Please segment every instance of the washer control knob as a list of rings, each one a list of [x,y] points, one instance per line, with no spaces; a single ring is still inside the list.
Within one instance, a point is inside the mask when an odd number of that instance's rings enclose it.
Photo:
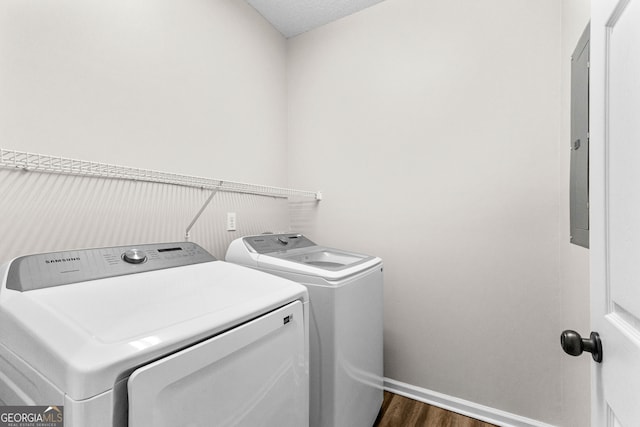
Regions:
[[[281,244],[286,245],[289,243],[289,239],[288,238],[284,236],[280,236],[279,238],[278,236],[278,240]]]
[[[137,249],[128,249],[122,256],[123,260],[128,263],[135,264],[139,264],[145,262],[147,259],[146,253],[141,250]]]

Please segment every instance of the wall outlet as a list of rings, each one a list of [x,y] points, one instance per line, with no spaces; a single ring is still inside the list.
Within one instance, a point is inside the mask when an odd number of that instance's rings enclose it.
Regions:
[[[227,215],[227,231],[236,231],[236,213],[234,212],[228,212]]]

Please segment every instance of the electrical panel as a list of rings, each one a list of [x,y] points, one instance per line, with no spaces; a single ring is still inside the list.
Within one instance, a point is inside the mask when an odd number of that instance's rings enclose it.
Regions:
[[[571,58],[571,153],[570,176],[570,242],[588,249],[589,245],[589,49],[590,25],[587,25],[577,45]]]

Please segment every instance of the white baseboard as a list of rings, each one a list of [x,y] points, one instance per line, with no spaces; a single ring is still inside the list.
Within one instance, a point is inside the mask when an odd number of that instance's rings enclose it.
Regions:
[[[435,406],[483,421],[503,427],[554,427],[552,425],[496,409],[444,394],[391,379],[385,377],[384,382],[384,389],[390,392]]]

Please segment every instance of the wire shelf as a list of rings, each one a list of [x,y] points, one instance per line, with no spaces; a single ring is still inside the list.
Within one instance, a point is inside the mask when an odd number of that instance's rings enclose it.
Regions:
[[[11,168],[19,168],[27,171],[31,170],[50,173],[140,181],[210,189],[216,189],[220,191],[241,193],[282,198],[297,197],[322,199],[321,193],[317,192],[251,184],[171,173],[67,158],[55,156],[9,150],[0,148],[0,167]]]

